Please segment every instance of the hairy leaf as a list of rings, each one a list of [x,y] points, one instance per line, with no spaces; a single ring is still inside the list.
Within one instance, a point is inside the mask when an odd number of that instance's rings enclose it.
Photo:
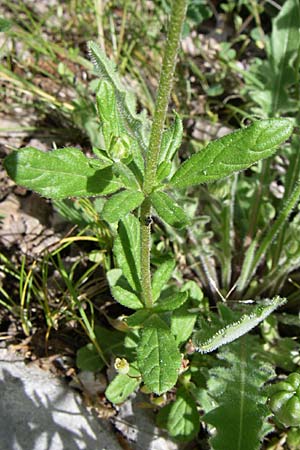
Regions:
[[[145,326],[137,351],[138,364],[145,384],[151,391],[159,395],[167,391],[173,387],[177,381],[179,370],[181,363],[181,357],[174,338],[167,326],[162,321],[157,318],[156,322],[152,317],[151,322]]]
[[[159,163],[166,161],[171,161],[175,154],[181,144],[183,132],[182,122],[178,115],[175,112],[175,119],[173,123],[168,130],[163,133],[161,146],[159,158]]]
[[[128,131],[130,130],[142,149],[146,151],[146,145],[144,141],[143,132],[142,134],[143,121],[135,112],[135,106],[132,97],[127,90],[123,87],[117,72],[115,64],[110,60],[96,43],[89,41],[88,46],[92,61],[96,69],[104,80],[108,81],[113,87],[116,101],[116,105],[121,119],[126,124]]]
[[[188,295],[186,292],[179,292],[176,294],[174,294],[168,297],[157,302],[153,308],[152,307],[153,311],[159,312],[168,311],[172,311],[177,309],[184,304],[187,299]]]
[[[188,160],[183,163],[170,181],[171,185],[181,188],[193,185],[214,181],[228,176],[237,171],[245,169],[254,163],[273,154],[278,146],[289,138],[293,130],[293,122],[289,119],[269,119],[255,122],[251,125],[243,129],[238,130],[217,140],[210,142],[207,147],[195,154]]]
[[[287,300],[278,296],[271,299],[266,299],[265,304],[255,308],[251,314],[245,314],[237,321],[230,323],[204,342],[197,342],[197,338],[195,335],[196,350],[202,353],[212,352],[221,346],[229,343],[237,339],[248,332],[260,323],[274,311],[285,303]]]
[[[112,196],[105,204],[102,213],[103,218],[108,222],[117,222],[127,214],[138,207],[143,202],[144,196],[140,191],[134,191],[125,190]]]
[[[203,417],[204,421],[214,426],[218,432],[211,440],[212,450],[258,450],[264,433],[264,425],[269,412],[265,405],[266,397],[261,389],[264,383],[274,376],[272,368],[263,361],[259,361],[259,356],[253,357],[253,351],[255,345],[253,336],[245,336],[219,353],[219,358],[225,362],[227,367],[221,367],[210,369],[208,385],[210,394],[218,403],[218,407],[210,411]]]
[[[166,261],[165,261],[161,264],[160,265],[155,272],[152,278],[152,293],[154,301],[155,301],[159,298],[160,293],[167,283],[172,275],[173,272],[175,267],[175,261],[171,259],[170,259]]]
[[[111,292],[116,301],[117,301],[124,306],[131,309],[139,309],[143,308],[143,304],[137,296],[137,295],[130,291],[123,288],[122,286],[117,285],[112,287],[111,288]]]
[[[192,334],[197,317],[197,313],[190,312],[187,305],[185,304],[174,311],[171,318],[171,330],[176,339],[177,344],[181,344],[186,341]]]
[[[170,225],[176,228],[181,228],[187,225],[189,221],[185,213],[182,208],[177,205],[174,200],[165,193],[156,191],[151,194],[151,198],[153,205],[159,216],[161,218]]]
[[[114,254],[118,264],[133,290],[140,292],[141,288],[140,283],[140,226],[138,219],[131,214],[130,214],[119,222],[118,232],[118,236],[115,241],[114,246]]]
[[[105,392],[107,399],[111,402],[115,404],[119,404],[125,401],[130,394],[132,394],[139,385],[141,381],[139,372],[131,364],[130,370],[128,375],[118,374],[112,381],[109,385]]]
[[[103,167],[101,160],[87,158],[79,149],[70,147],[51,151],[46,153],[32,147],[28,147],[18,151],[14,151],[5,158],[4,165],[10,177],[17,183],[35,191],[44,196],[55,199],[60,199],[68,197],[82,197],[108,194],[119,190],[122,186],[113,173],[111,167]]]
[[[199,415],[195,401],[193,399],[185,388],[182,387],[177,390],[176,395],[176,400],[172,403],[167,415],[166,427],[168,431],[170,436],[180,441],[185,441],[190,440],[198,434],[200,425]]]

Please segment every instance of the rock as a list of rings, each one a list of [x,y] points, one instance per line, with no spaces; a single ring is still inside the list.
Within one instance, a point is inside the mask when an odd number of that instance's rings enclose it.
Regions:
[[[79,395],[64,384],[62,380],[45,371],[35,367],[26,366],[24,362],[6,349],[0,349],[0,434],[1,450],[122,450],[107,422],[101,421],[88,411]]]

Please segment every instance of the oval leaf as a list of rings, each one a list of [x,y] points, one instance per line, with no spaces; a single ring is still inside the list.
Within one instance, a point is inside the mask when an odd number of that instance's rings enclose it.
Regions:
[[[177,440],[181,441],[185,441],[190,440],[198,434],[200,425],[200,418],[195,401],[193,399],[186,390],[186,389],[182,387],[177,390],[176,396],[176,400],[171,405],[167,420],[167,428],[171,437],[173,437]]]
[[[146,327],[143,331],[141,340],[137,352],[139,369],[140,369],[145,385],[153,392],[159,395],[167,391],[173,387],[177,381],[179,370],[181,363],[181,356],[176,344],[174,336],[170,333],[169,329],[158,326],[156,327],[152,326]]]
[[[117,286],[111,287],[111,292],[113,296],[119,303],[128,308],[133,309],[139,309],[143,308],[143,304],[142,303],[136,295],[132,292],[128,291],[120,286],[116,285]]]
[[[105,392],[107,399],[114,404],[118,404],[124,402],[130,394],[132,394],[139,385],[141,381],[139,376],[139,372],[130,367],[130,376],[121,374],[118,374],[112,381],[109,385]]]
[[[118,193],[113,196],[106,202],[102,211],[102,215],[105,221],[112,223],[118,221],[124,217],[130,212],[138,207],[143,202],[144,196],[141,192],[125,190]]]
[[[5,158],[4,165],[9,175],[16,183],[33,190],[46,197],[56,199],[60,199],[68,197],[82,197],[108,194],[119,190],[122,186],[113,173],[111,167],[102,168],[100,160],[87,158],[79,149],[71,147],[67,148],[54,150],[46,153],[32,147],[29,147],[13,152]]]
[[[182,208],[177,205],[174,200],[169,197],[165,192],[152,192],[151,197],[152,203],[160,218],[161,218],[170,225],[176,228],[181,228],[187,225],[189,221],[185,213]]]
[[[245,169],[254,163],[273,154],[278,146],[289,138],[293,130],[293,121],[289,119],[269,119],[255,122],[250,126],[232,133],[210,143],[203,149],[181,165],[170,181],[171,185],[182,188],[193,185],[214,181],[228,176],[237,171]]]

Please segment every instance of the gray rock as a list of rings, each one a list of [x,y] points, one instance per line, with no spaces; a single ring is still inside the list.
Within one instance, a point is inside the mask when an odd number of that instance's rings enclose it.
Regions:
[[[94,416],[85,408],[79,395],[68,388],[62,381],[51,374],[36,367],[27,367],[23,361],[4,349],[0,349],[0,450],[122,450],[109,428],[107,422],[102,422]]]

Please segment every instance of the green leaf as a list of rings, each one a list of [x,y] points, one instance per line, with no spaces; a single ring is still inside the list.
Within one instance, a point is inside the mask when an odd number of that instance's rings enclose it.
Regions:
[[[0,18],[0,32],[5,32],[7,31],[12,27],[13,23],[13,22],[5,18],[1,17]]]
[[[129,291],[118,285],[111,287],[111,292],[113,296],[119,303],[128,308],[133,309],[139,309],[143,308],[143,304],[137,296],[137,295],[130,291]]]
[[[104,363],[96,349],[92,343],[90,343],[85,346],[80,348],[77,352],[76,357],[76,364],[78,368],[87,371],[96,371],[100,370],[104,367]]]
[[[283,5],[280,12],[273,21],[272,32],[270,42],[271,81],[270,86],[272,101],[271,111],[275,114],[280,110],[284,112],[289,101],[289,96],[286,89],[291,84],[297,82],[297,63],[293,68],[293,64],[297,57],[299,51],[300,29],[300,6],[298,1],[290,0],[286,0]]]
[[[173,272],[175,267],[175,261],[171,259],[170,260],[164,261],[158,268],[154,274],[152,278],[152,293],[154,301],[155,301],[159,298],[160,293],[167,283],[172,275]]]
[[[111,131],[114,131],[115,136],[119,135],[118,118],[116,107],[116,103],[114,91],[113,87],[109,82],[105,80],[101,80],[99,84],[98,89],[96,95],[97,108],[99,116],[101,122],[105,122],[109,123],[111,127]]]
[[[210,142],[207,147],[195,154],[181,165],[171,180],[170,184],[179,188],[214,181],[228,176],[233,173],[247,168],[256,162],[273,154],[278,146],[289,138],[293,130],[293,121],[289,119],[269,119],[255,122],[251,125],[243,129],[238,130],[217,140]]]
[[[195,401],[192,398],[184,387],[180,387],[176,393],[176,400],[171,405],[168,414],[166,423],[166,427],[171,437],[179,441],[186,441],[191,440],[198,434],[200,425],[200,418]]]
[[[118,115],[126,127],[128,131],[130,131],[136,139],[142,149],[146,152],[147,146],[144,141],[143,132],[143,127],[144,123],[143,119],[136,114],[135,109],[135,102],[132,95],[123,87],[118,74],[114,63],[108,58],[100,47],[95,43],[90,41],[88,44],[91,58],[96,70],[99,72],[103,80],[105,80],[113,87],[116,104],[119,115]]]
[[[164,161],[159,164],[156,175],[156,179],[157,183],[159,183],[169,176],[170,173],[172,168],[172,163],[165,161]]]
[[[140,266],[140,225],[138,219],[131,214],[130,214],[119,222],[118,231],[118,236],[115,241],[113,251],[118,264],[133,290],[139,292],[141,291],[140,281],[140,275],[141,271]]]
[[[120,177],[120,179],[123,183],[126,188],[134,190],[139,190],[140,186],[134,174],[130,169],[130,168],[121,162],[116,162],[113,167],[113,170],[116,175]]]
[[[102,212],[102,216],[107,222],[112,223],[118,221],[125,216],[130,212],[138,207],[143,202],[144,196],[140,191],[134,191],[125,190],[112,196],[105,204]]]
[[[152,315],[152,311],[148,309],[140,309],[130,316],[126,318],[126,322],[129,327],[141,327],[148,318]]]
[[[171,296],[157,302],[155,306],[151,309],[156,312],[172,311],[178,308],[184,304],[188,297],[188,294],[185,292],[179,292],[179,293],[171,295]]]
[[[182,122],[180,118],[176,112],[175,115],[175,119],[173,123],[168,130],[164,131],[162,138],[162,140],[159,158],[159,164],[165,161],[171,161],[173,158],[176,152],[180,146],[182,141],[183,129]]]
[[[151,194],[151,199],[152,203],[160,218],[161,218],[170,225],[176,228],[181,228],[187,225],[189,221],[185,213],[182,208],[177,205],[174,200],[165,193],[156,191]]]
[[[177,381],[179,370],[181,363],[181,356],[176,344],[175,339],[167,327],[163,325],[162,321],[158,319],[155,321],[152,317],[150,324],[146,326],[142,332],[142,336],[137,351],[138,365],[142,375],[143,380],[148,389],[159,395],[167,391],[173,387]]]
[[[132,394],[139,385],[141,381],[139,372],[132,366],[130,366],[130,370],[128,375],[118,374],[112,381],[109,385],[105,392],[107,399],[114,404],[118,404],[122,403],[126,400],[128,396]]]
[[[197,342],[197,333],[195,336],[196,350],[202,353],[212,352],[221,346],[229,343],[239,338],[254,328],[266,318],[274,311],[281,306],[286,303],[286,299],[277,296],[272,299],[265,299],[265,304],[255,307],[252,313],[242,315],[240,319],[231,323],[227,324],[224,328],[220,329],[212,336],[204,342]]]
[[[187,304],[181,307],[173,312],[171,319],[171,330],[176,339],[177,344],[181,344],[186,341],[192,334],[197,317],[197,314],[189,312]]]
[[[219,405],[210,411],[202,419],[216,428],[216,435],[210,440],[213,450],[258,450],[265,431],[264,426],[270,411],[265,405],[266,401],[266,395],[261,388],[270,379],[275,376],[271,366],[260,360],[259,355],[254,352],[257,345],[256,339],[252,336],[246,336],[229,346],[219,353],[219,358],[226,367],[218,367],[210,370],[208,383],[209,393]]]
[[[82,197],[109,194],[121,189],[122,185],[116,178],[113,173],[111,167],[103,167],[100,160],[87,158],[79,149],[70,147],[51,151],[46,153],[38,150],[32,147],[29,147],[13,152],[5,158],[4,165],[9,175],[16,183],[33,190],[46,197],[56,199],[60,199],[68,197]]]

